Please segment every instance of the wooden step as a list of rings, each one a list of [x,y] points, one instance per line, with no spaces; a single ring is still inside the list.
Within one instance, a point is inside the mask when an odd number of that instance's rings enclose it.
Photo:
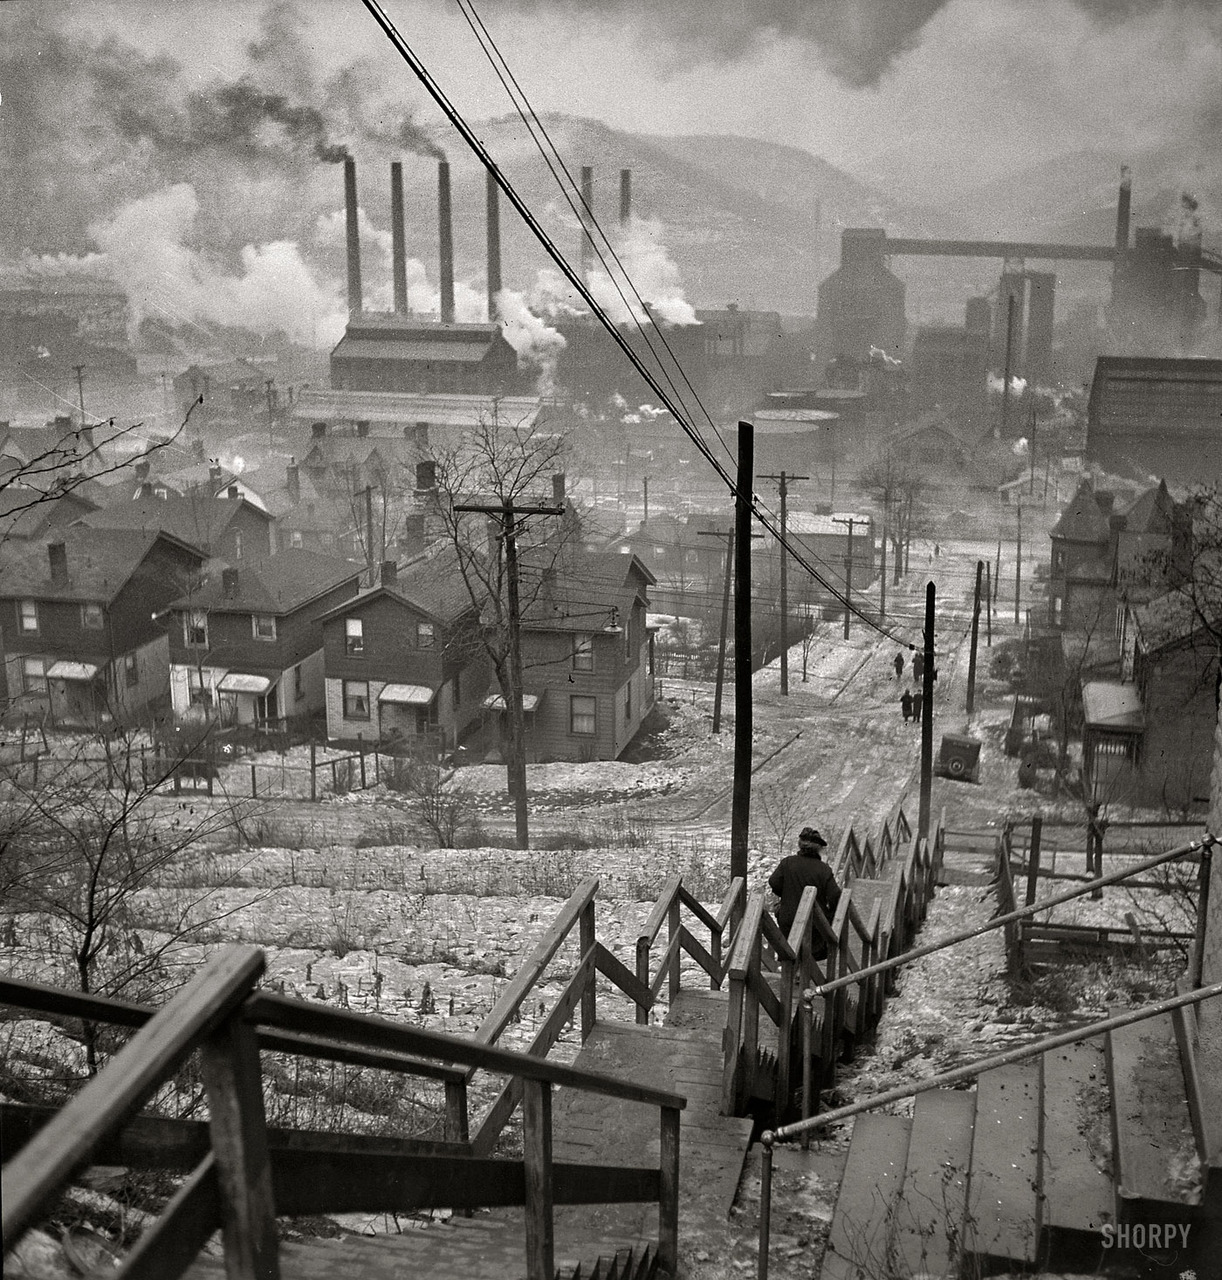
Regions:
[[[1152,1221],[1152,1213],[1163,1213],[1162,1221],[1179,1221],[1189,1217],[1199,1198],[1186,1177],[1195,1162],[1195,1142],[1171,1016],[1162,1014],[1108,1033],[1107,1058],[1113,1101],[1114,1169],[1117,1217],[1122,1221],[1139,1214]]]
[[[846,1166],[841,1182],[820,1274],[823,1280],[868,1280],[887,1274],[890,1225],[908,1157],[911,1121],[905,1118],[864,1113],[856,1118]]]
[[[1107,1170],[1111,1167],[1108,1124],[1109,1100],[1104,1045],[1100,1039],[1068,1045],[1043,1055],[1044,1089],[1044,1125],[1042,1171],[1044,1229],[1053,1233],[1073,1232],[1088,1233],[1097,1243],[1103,1224],[1114,1222],[1114,1190]]]
[[[988,1257],[1034,1262],[1038,1254],[1040,1215],[1041,1070],[1038,1058],[985,1072],[978,1078],[965,1244],[971,1252]]]
[[[894,1247],[899,1275],[954,1276],[963,1248],[962,1233],[965,1214],[976,1094],[968,1091],[934,1090],[916,1096],[908,1157],[900,1198],[896,1205]]]

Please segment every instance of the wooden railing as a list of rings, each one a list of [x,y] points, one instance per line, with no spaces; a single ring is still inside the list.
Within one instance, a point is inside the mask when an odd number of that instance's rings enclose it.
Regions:
[[[525,1205],[527,1271],[531,1280],[553,1280],[552,1205],[657,1201],[659,1209],[659,1264],[673,1274],[677,1252],[680,1096],[481,1043],[255,990],[264,969],[263,953],[242,945],[216,954],[178,997],[156,1012],[123,1002],[100,1000],[10,980],[0,981],[0,1001],[56,1014],[139,1027],[110,1063],[59,1111],[35,1114],[8,1104],[1,1114],[5,1150],[12,1150],[23,1125],[28,1139],[4,1166],[2,1231],[9,1248],[35,1223],[79,1169],[102,1160],[128,1164],[179,1165],[195,1159],[191,1174],[116,1272],[127,1280],[172,1280],[185,1271],[213,1231],[222,1228],[227,1274],[235,1280],[275,1280],[279,1273],[274,1217],[329,1212],[387,1212],[415,1207]],[[453,1103],[448,1135],[461,1128],[467,1072],[476,1067],[511,1076],[523,1104],[523,1159],[483,1159],[464,1135],[439,1143],[269,1129],[264,1112],[260,1049],[271,1049],[441,1078]],[[660,1110],[660,1161],[658,1169],[556,1164],[551,1157],[551,1092],[560,1085],[658,1106]],[[136,1116],[142,1104],[197,1051],[210,1115],[206,1145],[199,1126]]]

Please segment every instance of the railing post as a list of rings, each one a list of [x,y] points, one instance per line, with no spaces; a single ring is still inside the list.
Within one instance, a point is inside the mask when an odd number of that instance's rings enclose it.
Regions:
[[[710,928],[710,957],[717,974],[721,973],[723,965],[722,956],[722,930]],[[720,982],[716,975],[710,975],[710,990],[719,990]]]
[[[790,1080],[793,1051],[793,1026],[794,1020],[793,997],[797,968],[794,960],[782,956],[780,961],[781,979],[781,1015],[778,1030],[778,1049],[775,1108],[778,1115],[783,1117],[788,1108],[790,1100]],[[809,945],[809,931],[808,938],[799,944],[801,954]]]
[[[1205,939],[1209,906],[1209,892],[1211,873],[1212,849],[1209,845],[1201,849],[1199,868],[1199,887],[1192,967],[1190,975],[1194,988],[1199,988],[1203,983]]]
[[[743,1086],[748,1098],[754,1088],[759,1040],[759,1025],[760,1003],[752,979],[763,982],[762,961],[763,942],[761,929],[753,941],[743,988],[743,1014],[742,1018],[744,1058],[743,1065]]]
[[[813,1100],[813,993],[808,989],[803,991],[801,1011],[803,1057],[802,1062],[802,1090],[801,1119],[807,1119],[814,1113]],[[809,1150],[809,1136],[805,1132],[802,1137],[803,1150]]]
[[[643,937],[637,939],[636,950],[636,976],[648,989],[650,985],[649,969],[650,965],[650,943],[648,939]],[[635,1012],[635,1020],[638,1025],[648,1025],[648,1010],[637,1004]]]
[[[680,1110],[663,1106],[660,1118],[660,1183],[658,1239],[658,1257],[660,1269],[671,1277],[677,1274],[679,1201],[680,1140]]]
[[[589,979],[581,997],[581,1035],[583,1043],[591,1033],[596,1023],[596,993],[597,971],[591,970]],[[580,956],[588,956],[596,941],[595,900],[591,900],[581,912],[579,923],[579,940]]]
[[[210,1113],[210,1129],[220,1191],[225,1267],[229,1280],[279,1280],[279,1266],[271,1172],[267,1144],[260,1061],[255,1029],[234,1015],[201,1048],[201,1073]]]
[[[672,1004],[680,992],[681,974],[681,953],[677,947],[673,952],[671,958],[668,984],[669,992],[669,1000]],[[673,944],[679,933],[681,925],[680,916],[680,901],[677,891],[668,909],[668,944]]]
[[[550,1084],[544,1081],[523,1079],[523,1150],[524,1154],[526,1258],[528,1280],[554,1280],[554,1248],[552,1150],[552,1104]]]
[[[469,1123],[466,1081],[446,1081],[445,1083],[445,1120],[444,1133],[447,1141],[456,1142],[467,1142],[469,1138]]]
[[[743,1006],[745,985],[743,980],[731,976],[728,989],[729,1005],[724,1044],[722,1101],[722,1114],[734,1115],[737,1103],[737,1069],[742,1037]]]

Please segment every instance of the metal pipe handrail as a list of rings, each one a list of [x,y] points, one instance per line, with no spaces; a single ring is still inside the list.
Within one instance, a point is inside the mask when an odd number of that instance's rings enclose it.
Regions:
[[[758,1280],[767,1280],[773,1147],[807,1136],[818,1129],[884,1105],[967,1080],[994,1069],[1020,1061],[1190,1005],[1222,995],[1222,982],[1187,992],[1032,1043],[989,1056],[925,1079],[892,1089],[865,1100],[843,1106],[762,1134],[761,1218],[759,1232]]]
[[[1129,868],[1090,880],[1077,888],[991,919],[984,924],[961,931],[811,988],[808,994],[813,997],[824,997],[843,987],[956,944],[979,936],[1087,894],[1092,891],[1193,853],[1207,851],[1218,841],[1215,836],[1207,831],[1202,841],[1192,841],[1144,860]]]

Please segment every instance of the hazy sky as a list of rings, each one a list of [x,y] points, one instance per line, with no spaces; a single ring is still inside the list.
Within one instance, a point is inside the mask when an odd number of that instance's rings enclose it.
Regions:
[[[479,10],[538,108],[594,116],[618,127],[650,132],[731,132],[793,142],[848,168],[895,151],[927,161],[932,190],[1089,145],[1132,151],[1166,145],[1200,163],[1217,164],[1222,97],[1222,6],[1214,0],[971,0],[616,0],[479,0]],[[363,57],[382,86],[403,85],[405,74],[359,0],[298,0],[278,8],[242,0],[77,0],[55,5],[64,25],[91,40],[108,33],[187,64],[189,77],[200,82],[249,70],[248,43],[278,44],[267,28],[295,34],[321,77]],[[387,10],[463,109],[476,116],[503,114],[509,107],[453,0],[388,0]],[[0,5],[0,27],[36,6],[33,0]],[[421,122],[435,125],[440,118],[431,106],[420,111]]]

